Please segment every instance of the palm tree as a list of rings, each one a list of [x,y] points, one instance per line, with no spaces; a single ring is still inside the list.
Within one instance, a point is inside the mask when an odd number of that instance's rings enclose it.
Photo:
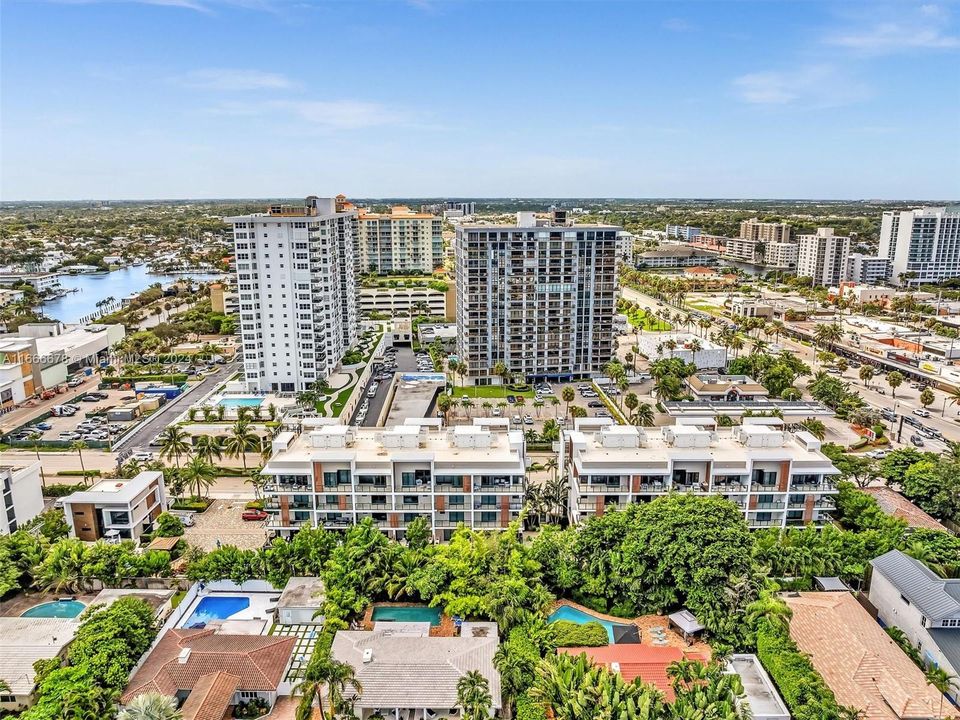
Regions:
[[[166,459],[175,458],[176,468],[180,468],[180,460],[181,456],[187,454],[191,448],[186,431],[180,425],[173,425],[166,428],[158,437],[158,441],[161,448],[160,457]]]
[[[509,370],[503,362],[496,362],[492,370],[493,374],[501,379],[502,394],[506,396],[506,379],[509,374]]]
[[[345,714],[354,701],[362,692],[362,684],[356,679],[354,668],[346,663],[335,661],[330,661],[326,679],[332,714]],[[348,699],[346,692],[348,689],[352,691]]]
[[[869,383],[874,375],[874,367],[868,364],[863,364],[859,370],[858,375],[865,387],[869,387]],[[958,398],[960,398],[960,390],[958,390]]]
[[[202,497],[202,490],[211,486],[215,483],[218,475],[215,467],[204,459],[198,456],[193,456],[180,470],[181,477],[187,485],[196,485],[196,497]]]
[[[565,416],[569,415],[570,405],[576,397],[576,393],[573,387],[569,386],[565,386],[561,391],[561,395],[562,399],[566,405],[565,412]]]
[[[807,418],[799,424],[803,427],[811,434],[818,439],[822,441],[825,437],[827,428],[823,422],[815,418]]]
[[[194,454],[210,464],[214,464],[214,460],[220,460],[223,455],[223,451],[220,439],[218,436],[201,435],[194,438],[193,443],[193,450]]]
[[[70,444],[70,449],[77,451],[81,466],[84,484],[87,484],[87,477],[83,460],[82,451],[88,447],[86,443],[82,440],[75,440]]]
[[[931,665],[925,672],[926,683],[934,687],[940,694],[940,706],[938,716],[943,718],[943,704],[944,696],[951,688],[956,686],[957,677],[949,674],[944,668]]]
[[[238,420],[233,426],[229,435],[223,445],[223,449],[226,454],[231,457],[239,457],[242,461],[243,469],[245,475],[247,470],[246,461],[246,453],[255,448],[259,437],[250,428],[249,422],[245,420]]]
[[[146,692],[134,698],[119,715],[117,720],[182,720],[182,714],[177,708],[176,702],[173,697],[154,692]]]
[[[888,384],[891,388],[891,396],[895,399],[895,391],[905,380],[903,374],[898,371],[892,371],[887,374],[886,379]]]
[[[761,598],[746,606],[746,620],[749,627],[756,627],[756,623],[762,619],[767,621],[771,627],[786,629],[792,616],[792,611],[788,605],[777,597],[769,595],[762,595]]]
[[[321,717],[325,716],[323,709],[322,694],[322,685],[327,684],[331,707],[331,719],[338,712],[343,712],[344,708],[350,704],[345,695],[346,688],[350,686],[355,696],[362,693],[362,686],[356,678],[352,666],[331,659],[316,653],[311,659],[304,672],[303,680],[294,688],[293,693],[302,695],[295,714],[295,720],[310,720],[313,715],[314,700],[319,706]]]
[[[476,670],[465,673],[457,683],[457,690],[458,704],[461,708],[463,720],[485,720],[489,718],[492,700],[487,679]]]
[[[636,410],[634,417],[635,424],[641,426],[649,427],[653,426],[655,415],[653,406],[648,403],[641,403]]]

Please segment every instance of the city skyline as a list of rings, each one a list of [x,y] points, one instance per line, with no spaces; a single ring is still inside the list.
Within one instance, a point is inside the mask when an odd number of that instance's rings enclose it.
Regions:
[[[4,201],[289,196],[322,187],[354,197],[562,197],[902,199],[960,197],[960,153],[955,120],[960,101],[945,89],[960,72],[955,4],[793,3],[528,3],[394,2],[339,4],[225,0],[153,0],[138,2],[65,1],[3,4],[3,166],[0,196]],[[937,150],[937,163],[918,150],[919,141]],[[910,100],[934,95],[936,104]],[[587,94],[604,102],[584,103]]]

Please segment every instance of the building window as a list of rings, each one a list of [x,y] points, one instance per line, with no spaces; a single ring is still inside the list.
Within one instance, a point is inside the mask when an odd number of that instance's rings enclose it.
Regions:
[[[906,597],[902,594],[900,594],[900,598],[903,602],[909,606],[911,604],[908,598]]]

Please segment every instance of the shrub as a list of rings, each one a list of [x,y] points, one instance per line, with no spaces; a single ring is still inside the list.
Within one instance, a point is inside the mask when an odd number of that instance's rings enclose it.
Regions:
[[[101,471],[97,469],[93,469],[91,470],[61,470],[57,472],[57,476],[78,477],[88,476],[91,477],[98,477],[101,475]]]
[[[575,623],[571,621],[559,620],[549,625],[553,631],[556,644],[559,647],[604,646],[609,644],[609,638],[606,628],[598,622],[590,622],[582,624]]]
[[[50,484],[43,490],[44,497],[60,498],[85,489],[85,485],[81,483],[77,484],[69,484],[56,483]]]
[[[526,695],[521,695],[516,702],[516,720],[546,720],[547,716],[544,705],[531,699]]]
[[[156,522],[155,535],[158,537],[178,537],[184,535],[184,527],[182,521],[177,517],[167,512],[163,512],[157,517]]]

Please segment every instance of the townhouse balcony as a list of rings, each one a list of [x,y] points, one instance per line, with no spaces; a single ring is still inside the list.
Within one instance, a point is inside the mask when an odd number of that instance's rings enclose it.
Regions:
[[[521,481],[520,483],[507,483],[479,484],[474,488],[475,492],[486,493],[509,494],[519,494],[524,492],[524,485]]]
[[[722,493],[740,493],[748,491],[748,486],[746,483],[738,482],[720,482],[714,481],[712,487],[713,492]]]
[[[814,507],[820,509],[825,509],[832,510],[836,508],[836,502],[834,498],[829,496],[825,496],[817,499],[814,503]]]
[[[371,502],[357,502],[354,507],[358,510],[368,510],[387,511],[393,509],[391,503],[387,502],[379,502],[375,503]]]
[[[266,528],[270,530],[297,528],[305,526],[309,527],[313,524],[311,520],[305,519],[296,520],[292,519],[286,522],[282,521],[279,516],[274,516],[269,519]]]
[[[600,494],[623,493],[631,491],[629,483],[610,484],[596,483],[598,484],[578,483],[578,488],[581,493],[586,494]]]
[[[348,511],[352,509],[352,499],[348,497],[346,503],[342,505],[338,502],[327,502],[318,500],[316,507],[317,510],[340,511]],[[297,507],[292,505],[291,504],[291,508]]]
[[[287,493],[303,493],[305,494],[314,492],[312,482],[286,482],[274,480],[268,480],[264,485],[264,492]]]
[[[748,518],[747,522],[749,527],[779,527],[783,524],[781,519],[762,520],[750,519]]]
[[[352,518],[346,517],[328,517],[320,516],[318,522],[322,524],[326,528],[345,528],[351,526],[353,522]]]
[[[486,529],[499,529],[506,528],[508,524],[504,522],[498,521],[478,521],[473,523],[473,528]],[[511,517],[511,520],[516,518]]]
[[[776,501],[764,502],[758,502],[749,509],[753,510],[782,510],[785,506],[785,502],[782,500],[774,500]]]
[[[478,502],[475,502],[473,506],[473,510],[481,512],[499,512],[503,509],[500,504],[494,505],[485,505]],[[522,509],[523,505],[522,501],[510,501],[507,507],[511,510],[518,511]]]
[[[402,498],[397,498],[395,506],[396,511],[401,512],[412,512],[418,510],[433,510],[433,500],[429,497],[418,498],[417,503],[407,503],[402,501]]]
[[[393,490],[392,486],[386,483],[358,483],[356,486],[356,491],[366,493],[386,493]]]
[[[670,482],[659,482],[642,482],[639,486],[639,492],[668,492],[670,489]]]

